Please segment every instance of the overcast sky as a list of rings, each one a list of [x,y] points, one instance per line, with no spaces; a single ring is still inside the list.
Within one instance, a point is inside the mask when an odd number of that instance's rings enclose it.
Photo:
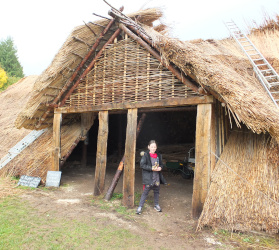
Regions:
[[[83,21],[87,22],[100,19],[91,14],[96,13],[105,16],[110,8],[103,0],[80,0],[76,1],[68,0],[50,0],[46,1],[30,0],[7,0],[1,4],[0,27],[0,41],[9,36],[13,38],[18,51],[19,60],[23,67],[25,75],[39,75],[47,68],[62,45],[74,27],[83,24]],[[163,7],[165,15],[164,22],[172,27],[172,35],[180,40],[205,39],[221,39],[229,36],[229,32],[223,23],[232,19],[243,29],[247,27],[246,23],[251,23],[255,20],[258,24],[262,22],[265,13],[272,17],[279,13],[279,0],[107,0],[110,4],[117,8],[123,5],[126,14],[136,11],[142,8],[153,7]]]

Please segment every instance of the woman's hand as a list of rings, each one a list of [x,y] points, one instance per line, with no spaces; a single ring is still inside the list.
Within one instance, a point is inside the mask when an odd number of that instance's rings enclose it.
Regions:
[[[160,167],[155,167],[157,168],[153,168],[152,171],[161,171],[163,169]]]

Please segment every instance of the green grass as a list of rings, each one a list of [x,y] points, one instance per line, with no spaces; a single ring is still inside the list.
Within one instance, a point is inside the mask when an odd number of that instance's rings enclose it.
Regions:
[[[15,197],[11,198],[10,197],[0,201],[0,249],[75,249],[106,249],[110,248],[117,249],[127,249],[127,246],[137,248],[144,245],[143,240],[138,236],[125,229],[113,225],[109,222],[104,224],[97,220],[93,217],[89,219],[72,219],[59,216],[59,210],[55,214],[52,212],[42,213],[30,207],[28,203]]]
[[[275,237],[266,235],[259,235],[246,233],[238,232],[231,232],[227,230],[221,229],[219,230],[213,232],[213,233],[217,238],[217,240],[222,242],[224,243],[228,243],[231,241],[236,242],[242,247],[259,247],[255,249],[261,248],[274,249],[279,249],[278,245],[278,241]]]

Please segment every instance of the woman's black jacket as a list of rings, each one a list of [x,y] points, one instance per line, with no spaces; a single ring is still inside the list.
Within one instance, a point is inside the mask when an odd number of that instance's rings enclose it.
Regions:
[[[151,159],[149,152],[150,151],[146,151],[142,157],[140,162],[140,166],[142,169],[142,180],[144,185],[151,185],[153,180],[152,181],[153,175]],[[163,184],[167,184],[167,183],[160,170],[159,174],[160,178],[160,183]],[[161,154],[157,153],[159,160],[159,166],[163,169],[162,157]]]

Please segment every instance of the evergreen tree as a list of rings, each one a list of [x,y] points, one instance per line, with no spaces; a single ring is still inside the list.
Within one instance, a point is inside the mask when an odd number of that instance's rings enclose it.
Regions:
[[[17,49],[15,48],[14,43],[11,37],[7,37],[7,39],[0,42],[0,64],[3,69],[7,72],[9,76],[19,77],[23,77],[24,76],[22,67],[18,60],[17,53]]]

